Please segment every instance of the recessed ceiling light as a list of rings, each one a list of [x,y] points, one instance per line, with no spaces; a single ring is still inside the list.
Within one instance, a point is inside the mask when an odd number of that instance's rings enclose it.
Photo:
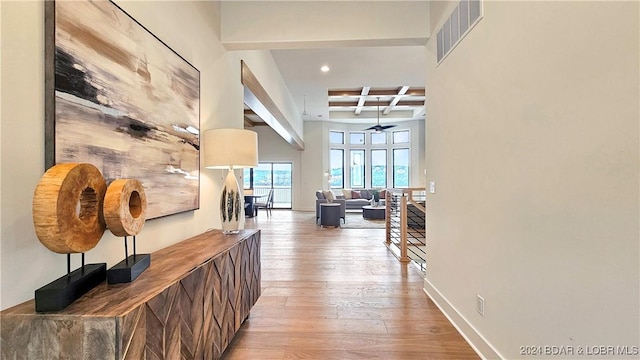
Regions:
[[[328,72],[330,70],[329,66],[325,65],[324,65],[319,69],[323,72]]]

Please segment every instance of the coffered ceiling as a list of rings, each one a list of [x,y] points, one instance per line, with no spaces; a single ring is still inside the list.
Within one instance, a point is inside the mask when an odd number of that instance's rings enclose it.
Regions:
[[[393,88],[375,88],[368,86],[361,87],[354,89],[328,89],[328,106],[331,119],[355,119],[361,116],[368,119],[371,118],[371,113],[375,114],[374,116],[377,120],[378,110],[381,120],[385,118],[401,121],[407,119],[417,119],[424,116],[425,87],[413,87],[406,85]]]

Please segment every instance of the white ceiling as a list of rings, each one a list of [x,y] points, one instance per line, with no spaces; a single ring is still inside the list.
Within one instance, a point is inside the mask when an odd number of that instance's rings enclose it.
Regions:
[[[358,90],[366,87],[388,89],[398,89],[404,86],[425,89],[425,46],[385,46],[383,47],[349,47],[325,49],[309,49],[271,50],[274,59],[304,120],[309,121],[321,121],[326,120],[351,123],[376,124],[378,111],[375,106],[377,95],[366,97],[367,104],[359,115],[355,115],[354,108],[347,109],[329,108],[328,90]],[[399,106],[387,116],[382,114],[383,104],[392,101],[391,97],[380,96],[381,109],[380,124],[411,120],[424,119],[424,106]],[[326,73],[319,71],[322,65],[330,66],[330,71]],[[406,100],[424,100],[424,97],[406,97]],[[306,115],[302,115],[306,106]],[[340,99],[332,98],[332,102]]]

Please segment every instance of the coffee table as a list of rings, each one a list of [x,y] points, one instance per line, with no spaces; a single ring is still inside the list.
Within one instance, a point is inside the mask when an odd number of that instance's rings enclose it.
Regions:
[[[385,219],[386,206],[363,206],[362,209],[363,218],[368,219]]]

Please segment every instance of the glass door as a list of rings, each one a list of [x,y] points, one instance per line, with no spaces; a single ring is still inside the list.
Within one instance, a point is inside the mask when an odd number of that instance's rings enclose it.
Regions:
[[[273,175],[274,201],[274,208],[283,208],[292,209],[292,163],[272,163]]]
[[[245,169],[244,174],[244,189],[253,189],[253,194],[258,195],[267,195],[270,189],[274,189],[274,208],[278,208],[291,209],[292,205],[292,163],[270,162],[260,162],[257,168],[249,169]],[[261,198],[259,202],[267,201]]]

